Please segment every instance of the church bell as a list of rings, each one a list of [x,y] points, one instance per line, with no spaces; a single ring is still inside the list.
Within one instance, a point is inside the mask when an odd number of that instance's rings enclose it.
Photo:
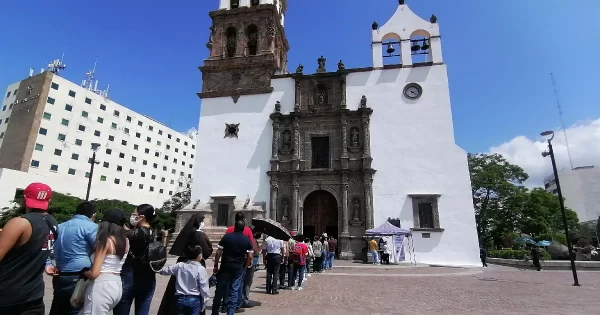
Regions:
[[[429,42],[428,44],[427,40],[423,40],[421,47],[421,50],[425,51],[429,49],[430,47]]]
[[[417,42],[413,42],[413,46],[412,44],[411,49],[412,52],[416,52],[420,50],[421,48],[421,47]]]
[[[386,51],[387,51],[388,54],[391,54],[395,52],[395,48],[393,47],[392,43],[389,43]]]

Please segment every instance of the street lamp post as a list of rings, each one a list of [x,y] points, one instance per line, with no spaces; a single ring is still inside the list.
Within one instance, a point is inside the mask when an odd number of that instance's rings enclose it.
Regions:
[[[547,139],[548,145],[548,151],[544,151],[541,156],[545,157],[550,156],[552,164],[554,176],[556,184],[558,197],[561,210],[566,239],[570,260],[574,283],[573,286],[580,286],[578,279],[574,258],[572,244],[570,239],[568,226],[566,212],[563,198],[557,169],[555,159],[555,157],[551,141],[553,140],[554,136],[554,131],[543,131],[540,135],[544,137],[550,137]]]
[[[93,143],[91,144],[93,153],[92,158],[90,162],[91,166],[90,167],[90,172],[89,176],[88,181],[86,196],[86,201],[89,201],[89,198],[92,180],[93,177],[94,167],[95,164],[99,164],[100,163],[96,161],[96,153],[100,146],[100,144],[98,143]]]

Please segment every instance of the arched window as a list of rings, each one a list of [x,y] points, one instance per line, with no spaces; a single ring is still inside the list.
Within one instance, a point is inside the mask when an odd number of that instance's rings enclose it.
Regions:
[[[239,7],[239,0],[230,0],[230,9],[235,9]]]
[[[253,24],[248,26],[246,32],[247,40],[247,44],[248,54],[251,55],[255,55],[257,54],[258,46],[258,29],[256,25]]]
[[[236,52],[237,40],[237,31],[235,27],[228,27],[226,33],[226,38],[227,40],[226,45],[227,57],[231,58],[235,56]]]
[[[429,33],[423,30],[417,30],[411,35],[410,40],[410,46],[412,61],[413,64],[427,62],[431,61]]]
[[[258,6],[260,1],[258,0],[251,0],[250,5],[251,3],[251,7],[256,6]]]
[[[382,49],[383,65],[393,65],[402,63],[401,58],[401,44],[400,46],[401,41],[400,36],[394,33],[390,33],[383,36],[382,43]]]

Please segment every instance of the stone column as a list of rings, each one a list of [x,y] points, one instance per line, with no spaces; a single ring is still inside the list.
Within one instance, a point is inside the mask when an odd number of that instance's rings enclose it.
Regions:
[[[341,125],[342,133],[341,137],[342,143],[342,158],[347,158],[348,156],[347,143],[347,133],[348,135],[347,128],[347,118],[345,114],[344,113],[341,117]]]
[[[372,190],[372,180],[369,176],[365,176],[364,181],[364,188],[365,210],[365,224],[366,229],[372,229],[373,227],[373,210],[372,197],[373,199]]]
[[[346,107],[346,80],[345,76],[341,78],[340,84],[341,82],[341,103],[340,105],[342,109],[345,109]]]
[[[273,128],[272,149],[272,160],[277,160],[278,158],[278,151],[279,139],[280,135],[279,122],[278,117],[277,119],[273,121]]]
[[[370,157],[370,133],[369,126],[370,120],[369,116],[365,115],[364,114],[362,118],[363,132],[363,157]]]
[[[297,175],[293,175],[293,181],[292,185],[293,189],[292,212],[292,228],[298,230],[296,231],[300,231],[299,222],[300,222],[299,217],[299,184],[298,180]]]
[[[342,177],[342,184],[341,182],[342,190],[342,229],[341,236],[349,236],[349,231],[348,208],[348,190],[349,186],[348,182],[348,178],[347,174],[343,174]]]
[[[300,158],[299,154],[300,144],[300,136],[299,123],[299,119],[296,115],[294,118],[293,125],[293,155],[292,170],[297,171],[295,170],[299,170],[299,162]]]
[[[271,200],[270,206],[269,217],[273,220],[277,220],[277,215],[278,187],[278,182],[276,181],[271,181],[271,192],[270,196]]]
[[[300,110],[301,92],[301,86],[300,81],[296,81],[295,84],[295,100],[294,111],[296,112]]]

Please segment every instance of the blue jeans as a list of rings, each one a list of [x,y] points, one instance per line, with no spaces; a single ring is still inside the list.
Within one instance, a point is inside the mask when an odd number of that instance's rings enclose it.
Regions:
[[[377,250],[371,250],[372,258],[372,263],[375,264],[379,263],[379,259]]]
[[[305,265],[301,265],[294,263],[291,267],[291,271],[292,275],[289,281],[288,280],[288,285],[289,287],[293,287],[296,281],[297,276],[298,278],[298,287],[301,287],[304,276]]]
[[[327,267],[328,269],[332,269],[333,267],[333,263],[335,256],[335,252],[328,252],[327,261]]]
[[[243,273],[241,279],[240,286],[238,290],[238,299],[237,308],[240,308],[242,305],[245,299],[244,298],[244,291],[246,280],[246,275],[248,271],[248,269],[244,267],[243,269]]]
[[[129,315],[130,313],[131,305],[134,304],[135,310],[134,315],[148,315],[150,312],[150,308],[156,285],[156,280],[155,273],[134,271],[130,266],[123,266],[121,276],[123,291],[121,300],[113,310],[113,315]]]
[[[238,295],[240,291],[244,270],[243,266],[229,267],[225,266],[225,268],[219,270],[217,277],[217,284],[212,307],[212,315],[218,315],[221,301],[225,296],[229,296],[227,303],[227,315],[233,315],[238,307],[239,299]]]
[[[328,252],[326,251],[322,251],[322,256],[321,254],[322,259],[321,264],[321,270],[324,270],[328,268],[327,266],[328,260]]]
[[[203,299],[198,296],[180,295],[175,297],[177,298],[176,303],[177,315],[199,315],[203,307]]]
[[[79,279],[79,275],[71,275],[67,276],[58,276],[52,278],[53,292],[53,298],[49,315],[77,315],[79,312],[79,308],[75,308],[71,306],[70,299],[74,291],[76,285]]]

